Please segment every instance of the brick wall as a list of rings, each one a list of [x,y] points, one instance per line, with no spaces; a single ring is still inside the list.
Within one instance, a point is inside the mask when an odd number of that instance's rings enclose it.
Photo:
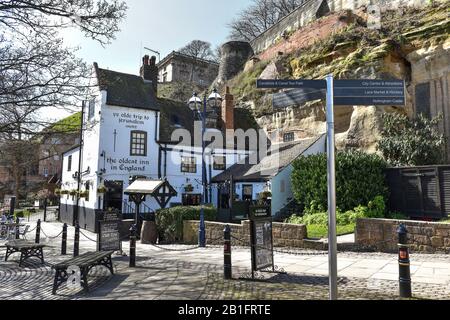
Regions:
[[[306,237],[307,233],[305,225],[298,225],[273,222],[273,242],[275,247],[303,247],[303,241]],[[206,228],[206,232],[207,244],[223,245],[223,231],[227,223],[205,222]],[[234,239],[233,237],[245,241],[245,246],[250,244],[250,221],[244,221],[240,224],[229,224],[231,229],[232,241],[233,246],[244,244]],[[198,243],[198,235],[199,221],[184,221],[183,232],[183,242],[187,244],[194,244]]]
[[[321,15],[317,15],[320,6],[323,0],[306,0],[302,6],[295,10],[290,14],[282,19],[276,24],[251,41],[251,45],[255,53],[259,54],[263,52],[275,43],[282,35],[286,30],[297,30],[307,25],[311,22],[317,20]],[[399,6],[412,6],[419,7],[429,4],[430,0],[327,0],[328,7],[331,13],[347,10],[357,11],[371,4],[376,4],[380,6],[382,12],[386,10],[397,10]],[[443,2],[448,0],[438,0],[436,1]],[[322,19],[328,17],[326,14]]]
[[[358,219],[356,229],[355,240],[357,245],[363,247],[369,247],[381,252],[397,252],[398,235],[396,231],[401,222],[404,224],[408,231],[408,242],[412,252],[434,253],[439,252],[450,253],[450,224],[431,222],[412,221],[402,220],[372,219]]]
[[[257,56],[262,60],[270,60],[278,56],[279,51],[284,53],[282,54],[288,54],[302,48],[305,48],[313,44],[314,42],[319,41],[329,36],[331,33],[339,31],[351,23],[355,19],[351,13],[343,12],[339,13],[336,13],[316,21],[298,30],[286,39],[280,38],[279,41]]]

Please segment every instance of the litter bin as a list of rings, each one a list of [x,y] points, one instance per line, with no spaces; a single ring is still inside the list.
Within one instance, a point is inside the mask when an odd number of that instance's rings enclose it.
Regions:
[[[157,240],[157,231],[155,219],[155,214],[153,213],[146,213],[148,214],[144,214],[143,219],[141,231],[141,243],[144,244],[156,244]]]

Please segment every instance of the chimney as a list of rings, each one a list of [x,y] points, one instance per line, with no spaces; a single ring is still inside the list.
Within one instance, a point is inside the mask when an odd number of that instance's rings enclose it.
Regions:
[[[156,96],[157,96],[158,74],[158,69],[156,65],[156,57],[152,55],[151,59],[147,54],[143,58],[143,62],[141,67],[140,70],[140,75],[144,80],[145,81],[151,81]]]
[[[230,89],[227,85],[226,90],[226,92],[223,99],[222,106],[222,110],[221,115],[224,127],[224,130],[234,130],[234,98],[232,94],[230,93]]]

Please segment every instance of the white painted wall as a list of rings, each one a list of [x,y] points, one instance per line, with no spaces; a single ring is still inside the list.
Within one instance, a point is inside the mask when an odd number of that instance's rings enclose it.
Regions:
[[[272,178],[271,182],[272,202],[271,201],[272,211],[272,215],[274,215],[283,208],[293,199],[293,195],[291,181],[291,176],[293,169],[292,163]],[[327,137],[324,134],[317,142],[309,147],[302,155],[306,156],[314,154],[323,153],[326,151],[326,146],[325,142]]]
[[[160,81],[158,82],[163,82],[164,78],[164,74],[167,74],[166,82],[172,82],[173,78],[173,63],[168,63],[170,64],[165,65],[166,70],[164,72],[164,67],[163,67],[158,70],[159,76],[158,80]]]

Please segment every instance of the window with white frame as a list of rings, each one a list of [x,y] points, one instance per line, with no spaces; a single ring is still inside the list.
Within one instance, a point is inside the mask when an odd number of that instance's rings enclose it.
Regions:
[[[147,154],[147,132],[141,131],[131,131],[130,156],[146,156]]]
[[[213,169],[216,170],[225,170],[226,168],[226,157],[224,156],[214,156],[213,159]]]
[[[181,172],[186,173],[195,173],[197,172],[196,163],[196,158],[194,157],[181,156]]]

